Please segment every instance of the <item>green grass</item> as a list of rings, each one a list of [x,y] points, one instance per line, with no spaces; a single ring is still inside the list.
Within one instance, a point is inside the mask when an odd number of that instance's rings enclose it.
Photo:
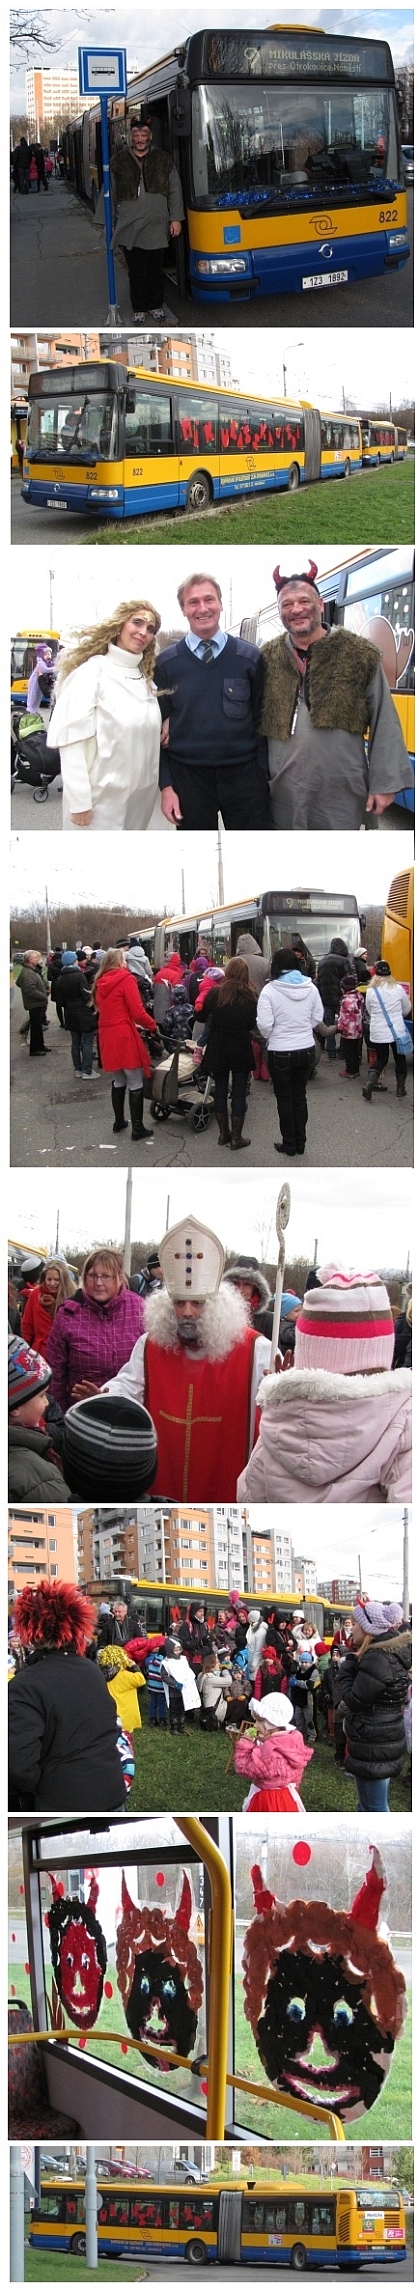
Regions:
[[[144,2279],[149,2271],[139,2265],[136,2268],[133,2262],[99,2261],[96,2270],[89,2269],[81,2256],[63,2257],[56,2251],[50,2253],[44,2250],[38,2254],[33,2248],[25,2248],[25,2281],[41,2282],[50,2280],[54,2282],[61,2280],[96,2283],[101,2281],[113,2283],[122,2279],[133,2280]]]
[[[303,487],[296,495],[280,492],[245,498],[205,514],[176,512],[103,525],[87,532],[83,545],[139,545],[177,546],[194,540],[212,545],[228,542],[241,544],[301,542],[350,545],[389,542],[391,534],[394,544],[414,541],[414,460],[354,476],[347,482],[336,480]]]
[[[344,2127],[346,2140],[352,2141],[367,2137],[374,2142],[383,2140],[394,2141],[397,2133],[399,2140],[411,2140],[411,1993],[407,1990],[407,2012],[402,2036],[396,2044],[388,2075],[377,2101],[367,2114]],[[237,2122],[251,2130],[255,2138],[262,2137],[274,2140],[278,2143],[295,2139],[299,2142],[310,2139],[311,2143],[325,2138],[323,2127],[314,2121],[309,2127],[308,2119],[283,2109],[280,2105],[262,2102],[239,2092],[236,2096]],[[264,2074],[250,2027],[244,2016],[242,1980],[239,1976],[235,1984],[235,2072],[262,2083]]]
[[[166,1812],[169,1804],[173,1813],[202,1811],[240,1812],[249,1785],[246,1777],[236,1775],[233,1765],[225,1772],[232,1736],[207,1734],[195,1727],[180,1737],[149,1727],[146,1721],[140,1732],[134,1734],[136,1772],[129,1798],[129,1812],[140,1811]],[[306,1811],[356,1811],[356,1786],[334,1762],[332,1747],[322,1736],[303,1777],[300,1794]],[[390,1811],[395,1812],[410,1812],[410,1770],[408,1759],[404,1771],[390,1787]]]

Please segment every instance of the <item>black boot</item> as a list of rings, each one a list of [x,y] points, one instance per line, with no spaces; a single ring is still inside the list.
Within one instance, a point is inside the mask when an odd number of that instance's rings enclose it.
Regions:
[[[220,1114],[216,1114],[216,1119],[219,1132],[219,1138],[218,1142],[219,1146],[230,1146],[231,1142],[231,1134],[227,1110]]]
[[[111,1093],[112,1105],[115,1117],[113,1125],[113,1131],[118,1133],[128,1128],[128,1125],[124,1118],[125,1090],[125,1085],[116,1085],[113,1080],[111,1087]]]
[[[406,1097],[407,1093],[406,1090],[406,1086],[404,1081],[397,1081],[397,1089],[396,1093],[398,1098]]]
[[[134,1143],[143,1138],[151,1141],[153,1138],[153,1131],[144,1125],[143,1118],[143,1090],[129,1091],[129,1101],[131,1120],[131,1133]]]
[[[238,1117],[232,1115],[232,1125],[231,1150],[242,1150],[251,1144],[250,1139],[242,1136],[243,1126],[245,1115]]]

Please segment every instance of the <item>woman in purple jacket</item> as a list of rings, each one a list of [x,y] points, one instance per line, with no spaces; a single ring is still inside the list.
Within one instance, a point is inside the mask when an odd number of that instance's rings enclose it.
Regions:
[[[65,1413],[72,1402],[86,1398],[100,1389],[106,1380],[117,1373],[129,1358],[144,1325],[144,1300],[128,1288],[121,1252],[112,1248],[94,1250],[86,1259],[81,1276],[81,1288],[75,1298],[66,1300],[58,1309],[46,1348],[46,1355],[52,1370],[51,1394]]]

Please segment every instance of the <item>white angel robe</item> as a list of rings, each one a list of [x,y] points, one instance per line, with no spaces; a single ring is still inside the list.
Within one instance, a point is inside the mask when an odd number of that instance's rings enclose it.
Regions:
[[[60,685],[48,732],[48,746],[59,747],[63,785],[63,828],[74,828],[74,815],[92,812],[91,828],[105,830],[157,828],[167,826],[161,811],[158,784],[161,722],[160,709],[154,689],[147,684],[138,657],[111,643],[105,656],[96,655],[70,672]]]

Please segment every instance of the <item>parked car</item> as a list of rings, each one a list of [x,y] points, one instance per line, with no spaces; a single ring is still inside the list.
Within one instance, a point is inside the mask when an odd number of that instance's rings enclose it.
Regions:
[[[406,185],[410,185],[414,183],[414,144],[401,145],[405,181]]]

